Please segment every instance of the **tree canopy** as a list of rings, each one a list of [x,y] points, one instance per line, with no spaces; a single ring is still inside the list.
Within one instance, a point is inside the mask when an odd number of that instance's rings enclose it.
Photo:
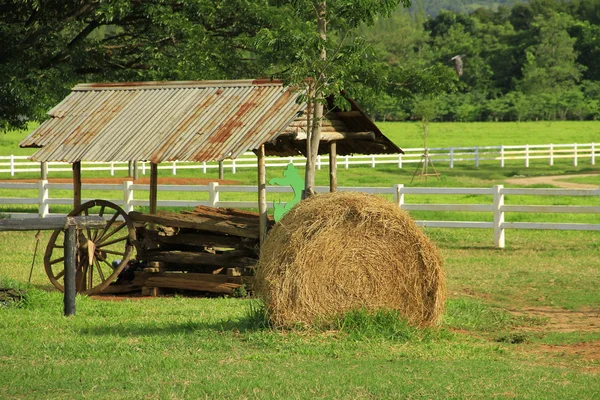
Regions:
[[[600,55],[600,0],[535,0],[510,6],[496,1],[494,8],[476,8],[475,3],[437,0],[416,0],[408,10],[409,1],[393,0],[327,1],[326,37],[321,36],[317,28],[316,0],[0,0],[0,129],[23,127],[27,121],[44,119],[46,111],[63,98],[76,83],[112,81],[237,79],[273,77],[296,83],[307,78],[321,79],[324,92],[336,95],[342,88],[359,102],[375,119],[398,120],[414,118],[415,103],[424,98],[435,98],[440,107],[435,118],[448,121],[561,119],[596,119],[600,114],[600,65],[596,61]],[[463,61],[463,75],[457,77],[450,59],[458,54]]]

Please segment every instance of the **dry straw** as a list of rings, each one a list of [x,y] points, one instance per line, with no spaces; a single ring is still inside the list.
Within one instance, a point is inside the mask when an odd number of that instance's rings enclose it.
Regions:
[[[372,310],[387,309],[396,310],[412,324],[422,326],[435,324],[443,311],[445,296],[445,277],[441,258],[438,251],[407,214],[389,201],[372,195],[350,192],[340,192],[313,196],[293,208],[270,232],[262,247],[255,279],[255,290],[264,301],[266,310],[271,322],[278,326],[288,327],[306,325],[340,316],[351,310],[363,309]]]

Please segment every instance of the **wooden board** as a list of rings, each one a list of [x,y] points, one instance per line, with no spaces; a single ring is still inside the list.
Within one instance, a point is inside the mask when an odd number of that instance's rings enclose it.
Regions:
[[[237,254],[228,255],[227,253],[221,254],[213,254],[201,252],[179,251],[144,251],[138,252],[137,259],[147,261],[162,261],[166,263],[177,264],[186,264],[207,265],[226,268],[247,267],[253,267],[257,261],[255,258],[245,257],[241,257]]]
[[[170,248],[177,246],[182,246],[220,248],[247,249],[249,255],[256,254],[257,250],[253,250],[258,246],[258,241],[255,239],[232,236],[219,235],[202,233],[195,233],[189,232],[172,235],[163,235],[156,231],[148,230],[143,231],[143,238],[138,245],[142,250],[151,250],[165,247]]]
[[[233,290],[242,286],[242,284],[251,285],[251,279],[239,277],[229,277],[225,275],[200,274],[196,273],[153,273],[141,272],[136,274],[133,285],[138,286],[168,288],[205,291],[228,294],[233,294]]]
[[[159,224],[171,227],[188,228],[200,230],[208,232],[213,232],[232,235],[241,237],[257,239],[259,238],[258,220],[253,224],[243,221],[230,220],[204,216],[193,214],[179,214],[175,213],[159,212],[155,215],[142,213],[133,211],[128,214],[133,221]]]

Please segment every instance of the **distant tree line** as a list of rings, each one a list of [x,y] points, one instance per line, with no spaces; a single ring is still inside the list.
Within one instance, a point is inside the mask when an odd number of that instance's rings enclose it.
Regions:
[[[500,6],[496,11],[480,8],[468,14],[442,10],[435,18],[426,18],[422,9],[411,14],[398,10],[391,19],[379,21],[374,27],[362,32],[376,50],[379,58],[387,60],[387,77],[391,80],[386,93],[363,100],[372,115],[379,120],[404,120],[416,117],[413,111],[424,98],[435,105],[433,119],[447,121],[584,120],[600,118],[600,9],[600,0],[534,0],[509,7]],[[452,66],[449,59],[458,54],[463,61],[463,73],[449,90],[433,92],[416,87],[412,88],[410,95],[399,96],[393,85],[393,76],[407,76],[436,65],[445,65],[449,70]],[[407,83],[398,78],[400,84]]]

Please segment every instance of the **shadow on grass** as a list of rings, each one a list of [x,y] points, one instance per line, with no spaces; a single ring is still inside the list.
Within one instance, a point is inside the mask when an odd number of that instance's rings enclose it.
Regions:
[[[215,322],[208,322],[197,320],[190,320],[186,322],[177,322],[161,324],[160,322],[139,323],[128,321],[109,325],[104,324],[97,326],[87,326],[79,330],[79,334],[95,336],[119,336],[123,337],[142,336],[152,336],[186,334],[193,334],[197,332],[208,331],[238,333],[247,333],[263,331],[268,331],[271,329],[263,314],[256,310],[251,310],[247,315],[237,319],[233,319]]]

